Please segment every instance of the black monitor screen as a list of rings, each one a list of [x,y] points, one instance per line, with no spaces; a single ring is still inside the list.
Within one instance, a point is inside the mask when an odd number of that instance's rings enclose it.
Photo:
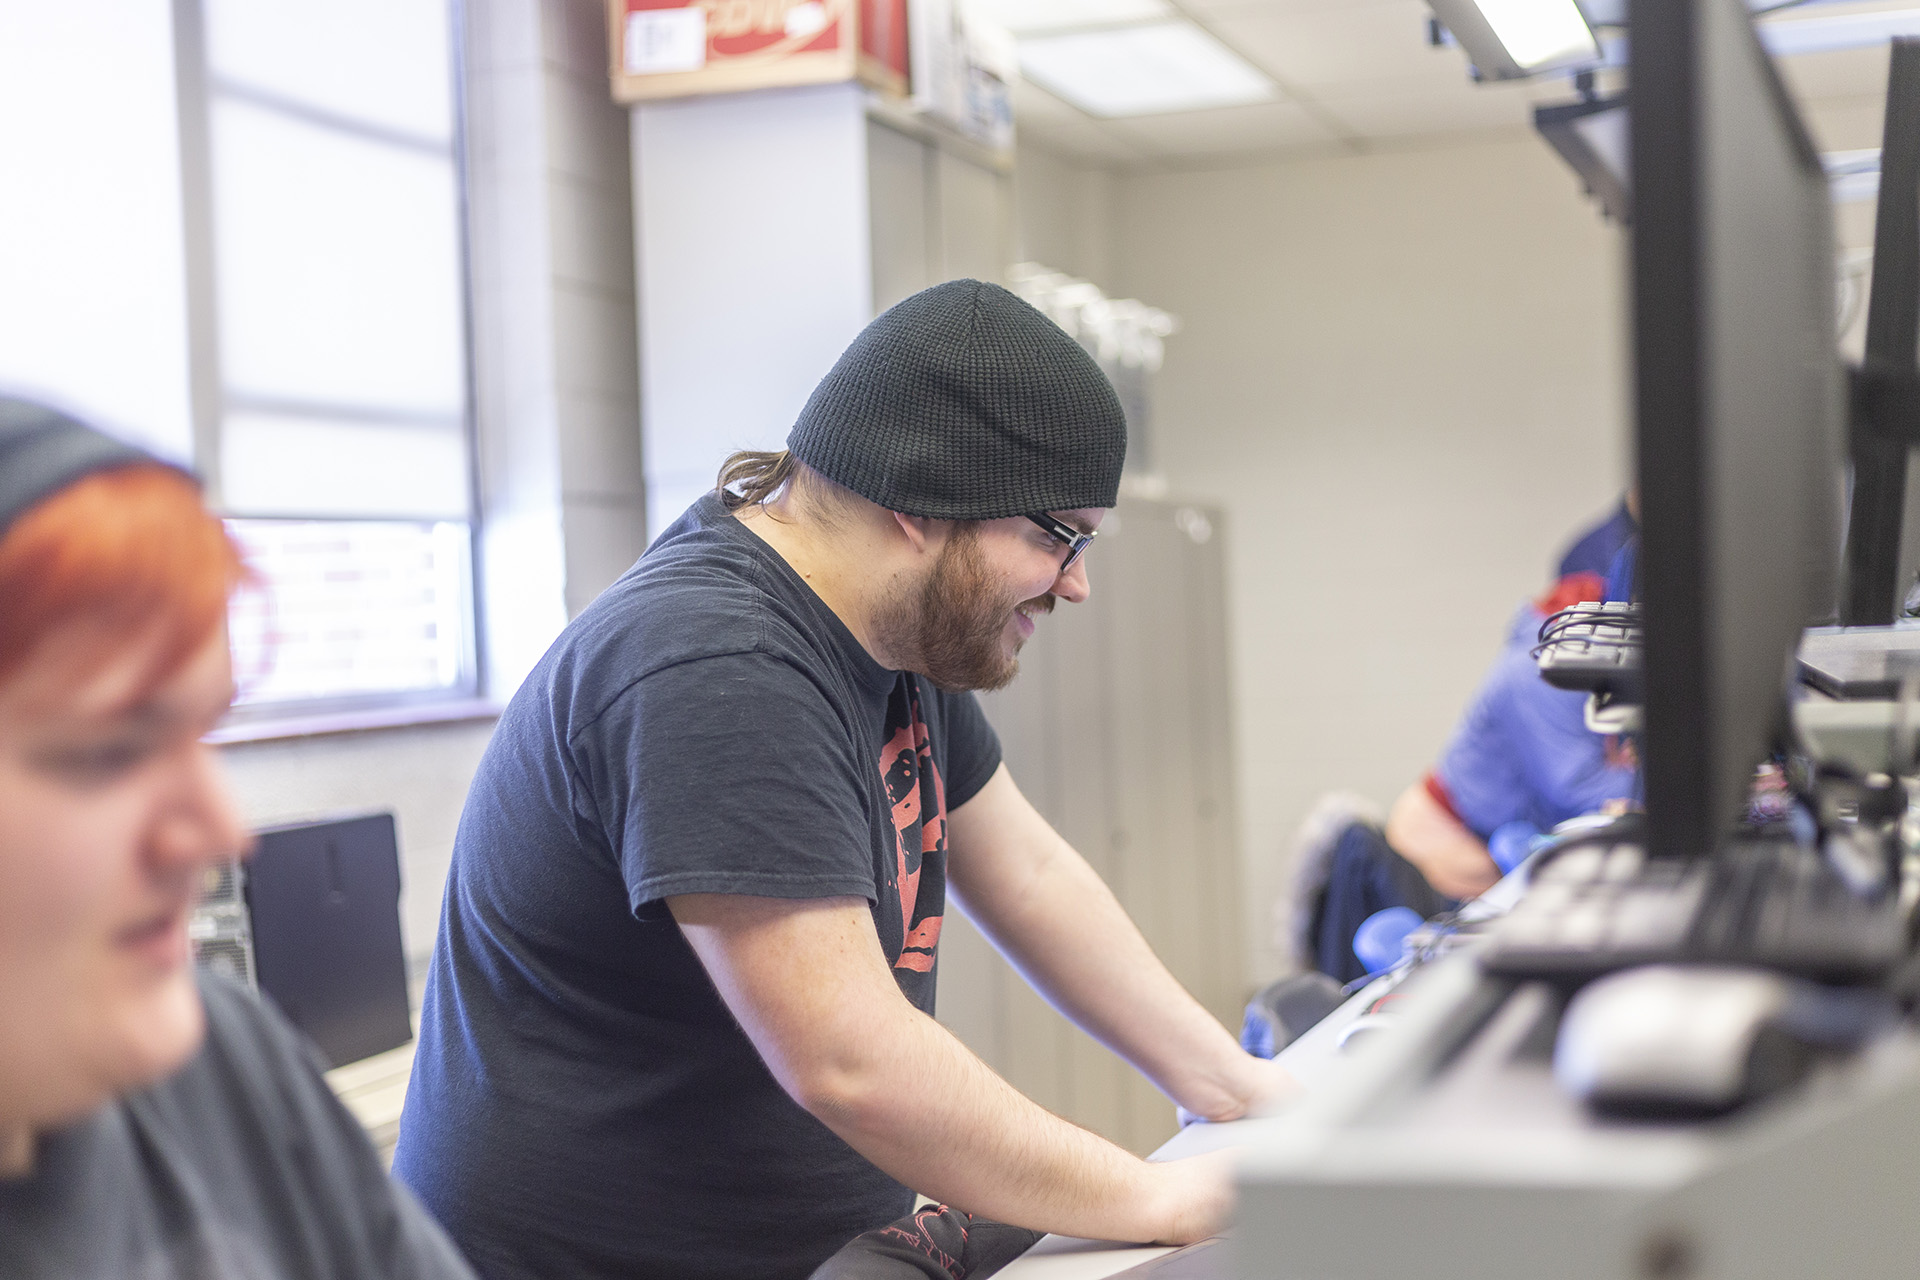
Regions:
[[[1861,431],[1852,441],[1853,480],[1848,552],[1848,583],[1842,621],[1850,625],[1886,625],[1894,622],[1907,582],[1900,578],[1911,408],[1897,396],[1884,393],[1915,374],[1916,343],[1920,341],[1920,41],[1896,38],[1891,49],[1864,360],[1864,394],[1859,405]]]
[[[1828,185],[1815,151],[1741,0],[1635,0],[1632,9],[1633,262],[1638,470],[1641,493],[1647,706],[1643,750],[1651,852],[1679,856],[1708,854],[1733,830],[1751,779],[1780,725],[1793,656],[1804,624],[1830,608],[1837,570],[1844,389],[1835,336],[1834,246]]]

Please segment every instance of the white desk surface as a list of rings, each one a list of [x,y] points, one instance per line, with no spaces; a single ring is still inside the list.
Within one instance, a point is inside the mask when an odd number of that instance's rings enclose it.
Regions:
[[[1085,1240],[1049,1235],[997,1274],[1007,1280],[1102,1280],[1171,1252],[1171,1247],[1147,1247]],[[1377,979],[1285,1049],[1277,1058],[1308,1090],[1340,1065],[1338,1036],[1371,1003],[1397,986],[1402,975],[1390,974]],[[1174,1159],[1234,1146],[1238,1144],[1244,1121],[1221,1124],[1195,1124],[1184,1129],[1155,1152],[1152,1159]]]

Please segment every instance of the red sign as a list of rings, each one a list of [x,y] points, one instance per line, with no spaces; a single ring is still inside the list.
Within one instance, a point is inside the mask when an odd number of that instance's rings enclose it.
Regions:
[[[610,0],[613,97],[624,102],[771,87],[859,79],[890,92],[907,92],[906,0]]]

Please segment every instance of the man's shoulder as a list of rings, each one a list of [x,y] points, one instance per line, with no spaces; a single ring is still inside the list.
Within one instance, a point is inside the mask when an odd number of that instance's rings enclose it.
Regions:
[[[570,622],[514,701],[525,704],[502,721],[517,724],[530,712],[543,727],[538,732],[569,739],[669,673],[705,672],[701,683],[718,685],[717,667],[725,666],[728,678],[767,686],[785,681],[815,689],[833,703],[844,701],[847,683],[842,648],[821,606],[776,555],[723,512],[696,523],[693,511],[676,523],[635,565]]]
[[[598,669],[624,683],[668,667],[707,658],[761,652],[790,658],[804,647],[805,614],[769,553],[724,513],[695,522],[692,510],[658,539],[645,555],[573,620],[555,645],[555,656],[575,680]]]

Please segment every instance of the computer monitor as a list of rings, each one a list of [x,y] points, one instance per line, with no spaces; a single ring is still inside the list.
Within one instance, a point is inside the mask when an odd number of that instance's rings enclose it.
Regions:
[[[1831,597],[1840,554],[1838,501],[1845,419],[1845,385],[1835,340],[1834,244],[1828,186],[1818,156],[1741,0],[1632,0],[1633,286],[1637,460],[1643,545],[1639,568],[1645,632],[1645,731],[1641,740],[1650,854],[1700,857],[1722,846],[1737,824],[1755,767],[1775,742],[1784,715],[1791,664],[1803,627]]]
[[[399,916],[400,872],[394,816],[385,814],[287,826],[262,831],[244,879],[259,987],[315,1044],[333,1067],[405,1045],[412,1037],[407,970]]]
[[[1916,342],[1920,340],[1920,40],[1893,40],[1884,124],[1865,350],[1854,407],[1853,481],[1848,530],[1846,587],[1841,619],[1847,625],[1889,625],[1895,620],[1903,586],[1899,576],[1913,404],[1900,395],[1903,383],[1910,386],[1916,373]]]

